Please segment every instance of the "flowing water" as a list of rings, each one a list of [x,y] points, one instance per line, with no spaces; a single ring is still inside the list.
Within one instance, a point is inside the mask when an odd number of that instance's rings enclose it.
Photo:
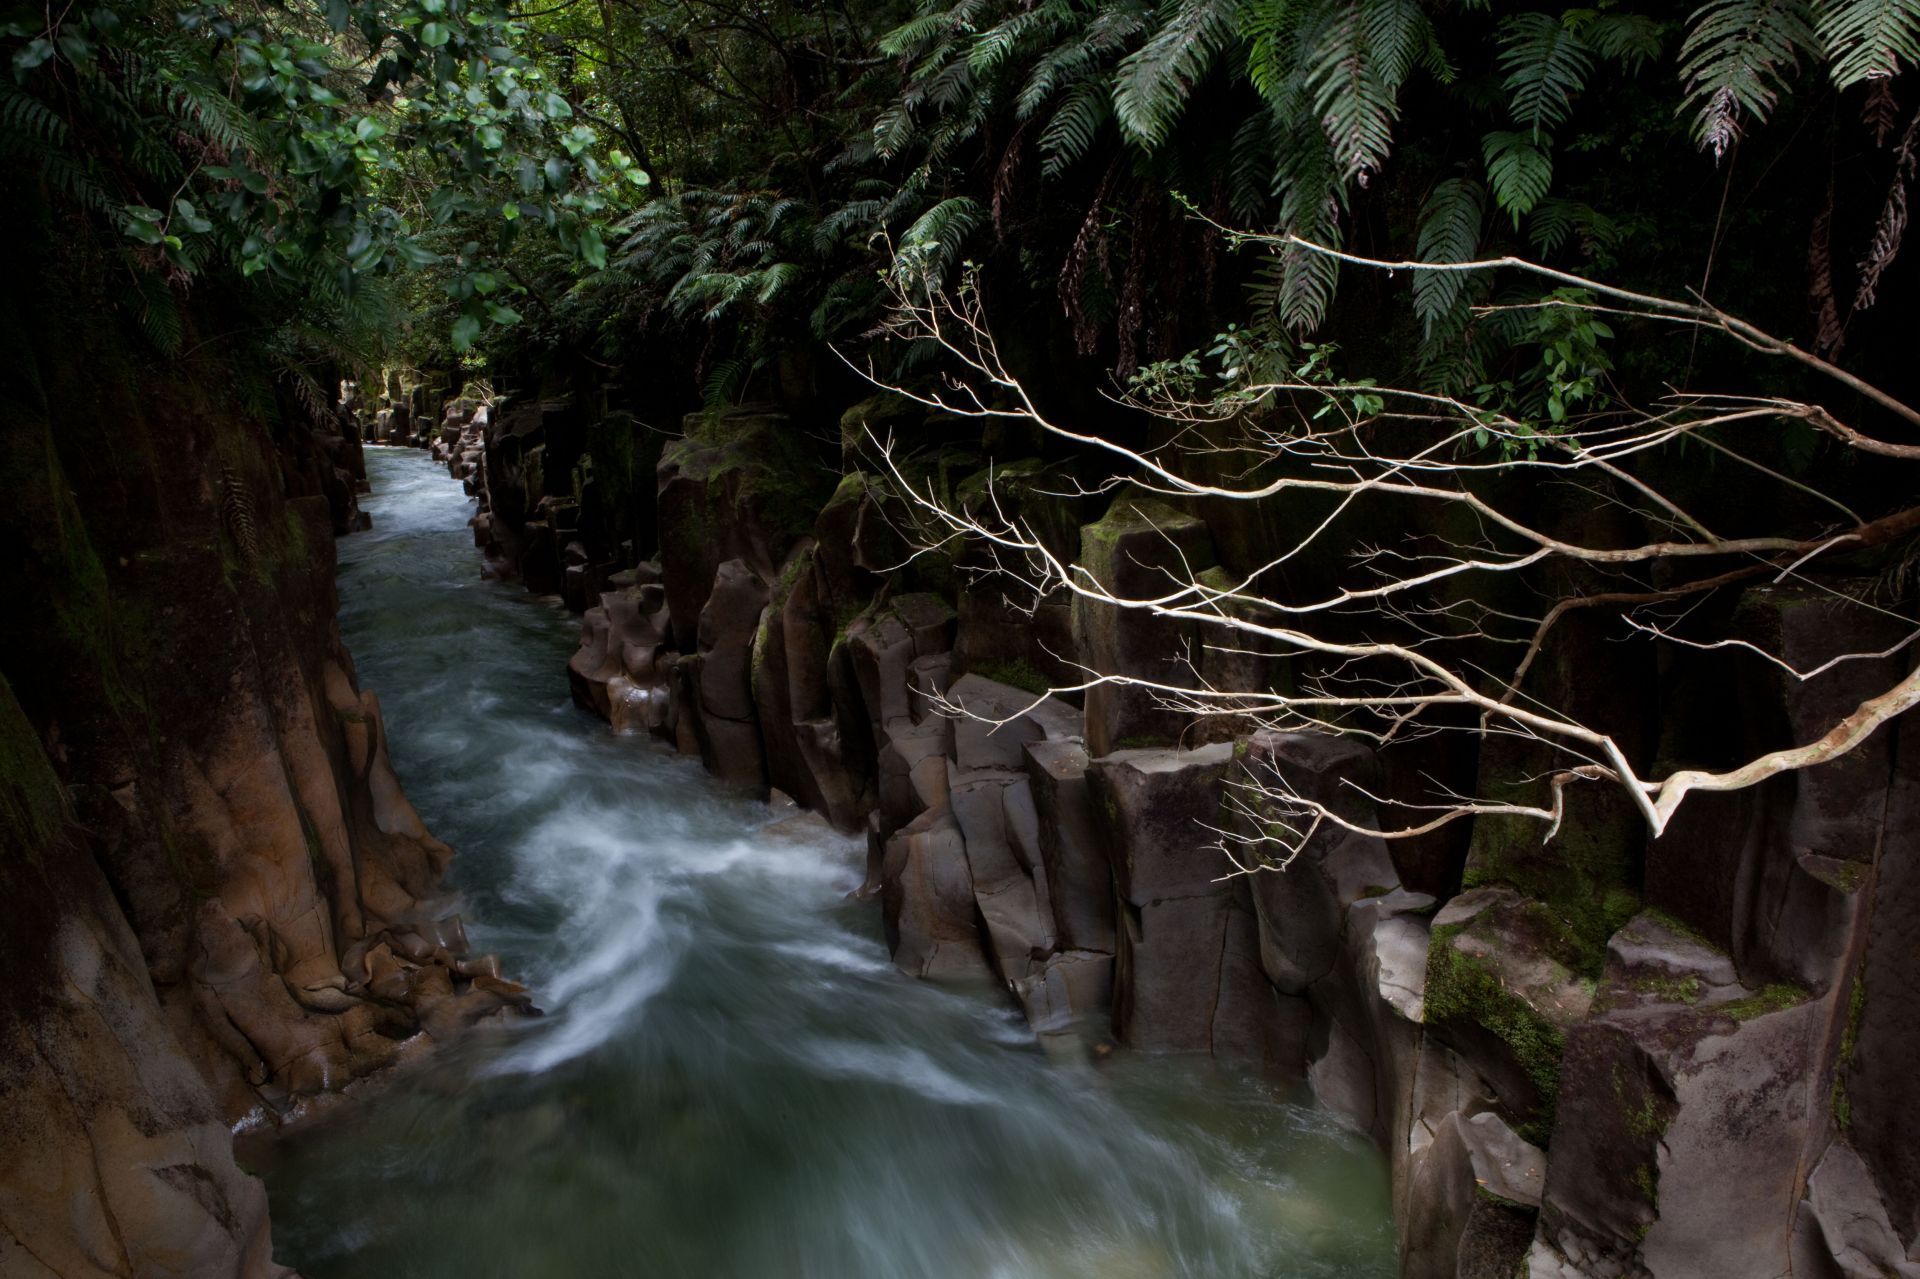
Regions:
[[[619,738],[569,703],[564,667],[578,624],[516,588],[480,580],[461,488],[417,451],[369,450],[375,528],[340,543],[342,623],[362,680],[382,697],[395,767],[429,827],[458,850],[452,874],[473,943],[533,987],[548,1016],[465,1038],[398,1082],[262,1155],[272,1197],[277,1257],[312,1279],[662,1278],[1117,1279],[1175,1276],[1389,1276],[1396,1268],[1384,1170],[1376,1153],[1287,1090],[1197,1061],[1117,1054],[1096,1066],[1052,1064],[1005,1001],[909,980],[888,965],[875,903],[846,900],[861,876],[862,851],[833,837],[770,832],[764,807],[722,791],[693,764],[641,739]]]

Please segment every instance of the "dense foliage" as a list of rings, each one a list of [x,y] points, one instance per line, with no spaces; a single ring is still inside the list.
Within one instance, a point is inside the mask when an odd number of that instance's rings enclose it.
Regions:
[[[180,300],[195,287],[227,288],[256,320],[264,351],[314,399],[314,367],[366,367],[380,358],[394,314],[382,280],[399,270],[431,267],[456,308],[449,336],[464,349],[486,326],[518,319],[499,291],[503,278],[490,264],[527,224],[542,226],[589,270],[606,262],[599,225],[616,193],[645,176],[621,150],[603,147],[526,51],[527,31],[500,6],[457,0],[340,0],[285,6],[111,0],[50,10],[22,5],[0,21],[13,74],[0,87],[0,147],[65,222],[68,250],[87,245],[122,262],[133,288],[125,307],[162,355],[177,355],[184,336]]]
[[[1441,263],[1512,252],[1674,292],[1705,289],[1832,354],[1857,334],[1898,260],[1920,135],[1908,74],[1920,53],[1920,4],[1912,0],[1711,0],[1689,15],[1632,0],[1492,6],[1481,0],[944,0],[577,0],[513,5],[461,0],[315,0],[146,4],[109,0],[52,11],[23,5],[2,26],[13,75],[0,90],[0,146],[51,196],[114,228],[140,295],[130,306],[162,349],[178,339],[168,299],[210,272],[246,278],[364,362],[390,355],[447,363],[479,339],[495,355],[569,348],[615,366],[650,341],[676,343],[709,399],[744,395],[787,355],[860,339],[884,305],[880,270],[898,261],[936,281],[976,257],[1007,306],[1033,315],[1036,344],[1098,359],[1124,377],[1213,342],[1221,371],[1303,358],[1301,343],[1335,336],[1378,375],[1452,389],[1506,387],[1551,414],[1540,352],[1562,351],[1562,388],[1613,373],[1599,330],[1566,336],[1472,307],[1510,285],[1497,275],[1417,272],[1343,299],[1339,259],[1268,238],[1236,254],[1238,227]],[[370,310],[380,279],[412,267],[398,316]]]

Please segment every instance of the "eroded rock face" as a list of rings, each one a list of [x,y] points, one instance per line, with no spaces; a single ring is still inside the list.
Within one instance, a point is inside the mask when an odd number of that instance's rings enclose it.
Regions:
[[[49,295],[14,299],[33,340],[8,351],[8,384],[43,387],[36,403],[0,405],[0,468],[11,494],[0,523],[12,551],[0,565],[0,591],[36,604],[0,615],[0,672],[7,684],[3,789],[40,794],[35,804],[0,803],[0,899],[7,902],[0,1100],[0,1270],[9,1275],[274,1275],[261,1188],[233,1165],[228,1131],[238,1123],[273,1125],[462,1027],[527,1007],[529,994],[468,954],[455,907],[439,890],[450,852],[425,830],[392,773],[377,699],[359,688],[334,624],[333,534],[353,524],[358,455],[348,423],[318,422],[289,404],[275,433],[232,401],[225,389],[129,364],[106,329],[46,309]],[[417,395],[389,412],[388,429],[439,409]]]
[[[0,939],[9,979],[0,993],[0,1275],[234,1276],[265,1279],[290,1273],[272,1263],[265,1191],[234,1163],[229,1132],[203,1077],[183,1054],[163,1015],[139,945],[82,835],[68,825],[62,788],[5,683],[0,681],[0,744],[10,760],[0,828],[0,895],[8,904],[7,926]]]

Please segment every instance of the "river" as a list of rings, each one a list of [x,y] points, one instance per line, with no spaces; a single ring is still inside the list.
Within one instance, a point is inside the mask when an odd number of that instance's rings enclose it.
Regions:
[[[1040,1052],[1011,1003],[910,980],[888,964],[875,903],[846,899],[860,879],[862,850],[832,836],[770,832],[765,807],[721,790],[693,763],[643,739],[621,738],[570,704],[564,670],[578,621],[516,588],[480,579],[462,489],[418,451],[369,449],[374,528],[340,543],[341,623],[363,682],[382,697],[395,768],[430,829],[458,850],[451,875],[473,944],[533,987],[548,1016],[465,1038],[394,1083],[257,1156],[271,1193],[277,1257],[312,1279],[585,1279],[604,1276],[718,1279],[1158,1279],[1163,1276],[1391,1276],[1396,1270],[1384,1164],[1376,1153],[1290,1089],[1190,1059],[1116,1054],[1097,1065],[1057,1065]]]

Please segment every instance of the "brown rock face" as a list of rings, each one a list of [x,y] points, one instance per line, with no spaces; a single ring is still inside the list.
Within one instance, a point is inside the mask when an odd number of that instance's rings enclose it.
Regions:
[[[0,1276],[237,1276],[260,1279],[289,1273],[272,1264],[264,1189],[234,1164],[230,1137],[202,1077],[185,1057],[167,1026],[137,942],[90,851],[67,826],[61,787],[5,683],[0,681],[0,745],[8,764],[0,801],[0,898],[9,903],[0,948],[8,974],[0,1002]]]
[[[464,1025],[526,1005],[526,993],[469,960],[458,918],[436,894],[451,851],[427,833],[392,772],[378,700],[359,688],[334,624],[333,533],[344,521],[339,470],[353,462],[339,421],[314,422],[290,402],[272,431],[232,400],[221,378],[133,361],[112,328],[64,312],[69,292],[9,276],[0,305],[14,320],[0,392],[0,531],[11,551],[0,566],[0,593],[34,605],[0,610],[0,675],[11,689],[1,715],[0,896],[8,977],[1,994],[0,1275],[273,1275],[263,1190],[232,1163],[229,1128],[243,1121],[269,1124]]]

